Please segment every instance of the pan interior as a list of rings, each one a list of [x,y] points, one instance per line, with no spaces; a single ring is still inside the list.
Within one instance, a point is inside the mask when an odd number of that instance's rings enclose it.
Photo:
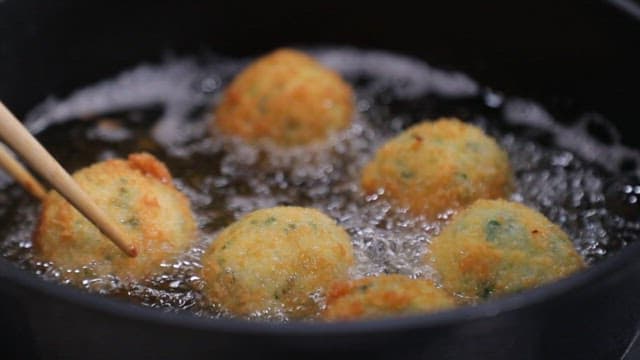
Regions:
[[[622,145],[613,125],[596,113],[585,113],[578,118],[561,118],[534,101],[512,97],[482,86],[462,73],[434,68],[422,61],[399,54],[350,48],[307,48],[324,64],[339,71],[356,89],[357,115],[352,127],[330,139],[326,144],[282,150],[265,143],[252,147],[209,131],[211,114],[225,86],[252,58],[239,59],[213,54],[169,59],[157,64],[141,64],[114,77],[80,89],[64,99],[48,99],[29,113],[25,123],[70,172],[100,160],[148,150],[166,163],[173,174],[177,185],[190,199],[202,232],[200,242],[180,259],[163,264],[162,270],[146,281],[127,285],[111,277],[91,276],[91,268],[81,269],[88,274],[81,286],[88,291],[121,298],[143,305],[173,311],[190,311],[205,317],[230,316],[201,297],[202,282],[198,275],[200,256],[222,228],[252,210],[278,205],[297,205],[318,208],[337,220],[351,235],[358,263],[353,270],[353,277],[395,272],[416,277],[433,277],[433,271],[421,262],[431,239],[448,219],[446,215],[434,222],[414,217],[377,196],[364,197],[359,186],[360,170],[383,142],[417,121],[452,115],[479,126],[498,140],[508,153],[517,179],[517,189],[511,199],[533,206],[567,231],[588,263],[593,264],[626,246],[640,231],[637,202],[640,195],[637,166],[640,153]],[[0,221],[5,225],[0,231],[0,254],[22,267],[52,281],[66,283],[65,272],[34,257],[31,236],[38,219],[38,205],[4,175],[0,173]],[[285,315],[275,310],[253,315],[259,320],[288,321]]]

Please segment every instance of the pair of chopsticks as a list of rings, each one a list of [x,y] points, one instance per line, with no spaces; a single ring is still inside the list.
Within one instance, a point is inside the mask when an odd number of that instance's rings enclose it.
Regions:
[[[75,181],[50,154],[30,133],[14,115],[13,115],[0,100],[0,137],[15,153],[23,158],[30,166],[35,171],[52,185],[52,187],[89,220],[120,249],[129,256],[134,257],[138,254],[135,247],[129,243],[126,236],[115,224],[93,201],[79,186]],[[22,186],[30,193],[41,201],[45,198],[46,192],[43,187],[21,164],[17,162],[4,146],[0,146],[0,165]]]

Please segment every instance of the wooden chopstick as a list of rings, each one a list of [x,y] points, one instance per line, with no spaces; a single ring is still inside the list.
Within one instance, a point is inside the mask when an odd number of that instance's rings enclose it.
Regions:
[[[39,181],[34,178],[29,171],[22,166],[12,155],[7,148],[7,147],[0,143],[0,166],[28,192],[37,199],[41,201],[46,197],[46,191]]]
[[[137,250],[127,239],[124,233],[120,230],[79,186],[75,181],[49,153],[30,133],[14,115],[13,115],[0,100],[0,136],[9,147],[26,161],[36,172],[50,183],[54,189],[64,197],[116,245],[129,256],[133,257],[137,256]]]

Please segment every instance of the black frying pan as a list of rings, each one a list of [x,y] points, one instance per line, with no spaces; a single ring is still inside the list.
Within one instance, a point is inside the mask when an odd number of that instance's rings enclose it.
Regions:
[[[200,2],[169,2],[137,3],[5,0],[0,2],[0,98],[20,116],[49,95],[64,96],[75,88],[96,81],[143,60],[154,61],[168,51],[183,54],[209,49],[232,55],[255,55],[285,44],[344,44],[367,48],[380,48],[411,54],[438,66],[465,71],[478,81],[506,93],[537,99],[562,119],[572,119],[584,111],[598,111],[616,124],[626,144],[640,148],[640,141],[632,130],[640,114],[638,107],[640,21],[633,17],[633,2],[483,2],[423,4],[419,7],[398,3],[356,5],[343,2],[300,2],[292,5]],[[267,357],[350,358],[363,355],[372,358],[479,359],[614,359],[622,357],[635,335],[640,317],[640,244],[635,243],[581,273],[548,286],[477,306],[431,315],[347,324],[270,324],[229,320],[206,320],[183,314],[168,314],[46,282],[0,258],[0,321],[5,334],[0,339],[1,358],[67,359],[184,358],[258,358]]]

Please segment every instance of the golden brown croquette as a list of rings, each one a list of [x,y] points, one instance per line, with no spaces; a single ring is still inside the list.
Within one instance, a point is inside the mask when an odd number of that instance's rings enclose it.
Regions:
[[[412,279],[403,275],[383,275],[375,277],[370,277],[336,283],[331,288],[327,297],[327,307],[321,316],[326,320],[332,321],[368,319],[433,312],[453,307],[455,303],[453,298],[443,290],[437,287],[430,280],[422,279]]]
[[[138,251],[138,257],[131,258],[124,254],[61,196],[52,190],[44,201],[38,226],[34,236],[34,243],[38,256],[53,263],[61,269],[72,270],[88,266],[98,275],[113,274],[124,280],[138,280],[158,270],[161,262],[172,259],[187,250],[197,237],[197,228],[188,199],[173,186],[171,175],[165,165],[146,152],[129,155],[128,160],[114,159],[101,162],[75,172],[73,177],[81,187],[121,228]]]
[[[313,295],[324,292],[333,281],[346,279],[349,267],[354,263],[353,251],[349,236],[334,220],[314,209],[290,206],[270,208],[254,211],[227,227],[219,234],[203,257],[202,263],[203,267],[202,276],[205,281],[205,295],[214,303],[218,303],[235,315],[246,316],[266,311],[281,311],[291,318],[299,318],[313,316],[319,312],[319,306]]]
[[[454,118],[442,118],[432,122],[425,122],[412,126],[383,145],[364,169],[361,181],[363,189],[369,194],[383,188],[385,195],[402,207],[407,207],[415,214],[420,214],[432,218],[449,209],[455,210],[466,206],[478,198],[499,198],[508,196],[512,190],[513,177],[507,155],[492,138],[486,135],[481,129]]]
[[[430,251],[426,256],[427,260],[438,271],[444,288],[472,301],[476,301],[522,291],[566,276],[584,267],[584,262],[566,233],[558,226],[536,211],[521,204],[502,200],[478,200],[468,208],[455,215],[452,220],[431,243]]]
[[[336,72],[325,67],[303,52],[290,49],[279,49],[259,58],[238,74],[225,90],[222,99],[215,112],[215,125],[222,133],[239,137],[250,142],[267,139],[281,146],[299,145],[325,139],[330,133],[346,128],[351,122],[354,110],[354,96],[351,87]]]

